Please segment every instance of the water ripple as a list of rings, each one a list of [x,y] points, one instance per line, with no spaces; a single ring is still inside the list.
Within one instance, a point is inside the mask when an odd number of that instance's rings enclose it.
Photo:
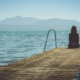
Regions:
[[[47,33],[46,31],[25,31],[19,32],[21,31],[16,32],[18,31],[14,32],[7,32],[3,31],[5,32],[0,32],[0,66],[7,64],[11,62],[13,62],[17,60],[19,60],[23,58],[31,56],[35,54],[37,54],[43,52],[44,47],[46,39]],[[60,46],[65,47],[63,46],[67,47],[68,43],[68,32],[62,31],[64,32],[59,31],[58,33],[57,31],[57,41],[58,47]],[[55,41],[53,33],[50,33],[48,41],[46,48],[46,50],[48,50],[54,48],[55,48]]]

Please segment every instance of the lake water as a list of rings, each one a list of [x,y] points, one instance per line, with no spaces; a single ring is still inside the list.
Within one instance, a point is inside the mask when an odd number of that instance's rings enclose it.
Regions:
[[[14,31],[12,32],[0,31],[0,66],[2,66],[15,61],[28,57],[32,56],[36,54],[38,54],[42,52],[43,52],[44,47],[46,39],[47,33],[47,31],[18,31],[14,32]],[[56,32],[57,36],[57,46],[60,47],[67,47],[68,43],[68,38],[69,32],[67,31],[58,31]],[[46,50],[49,50],[55,48],[55,44],[54,39],[55,41],[54,36],[54,34],[51,30],[48,41],[46,48]]]

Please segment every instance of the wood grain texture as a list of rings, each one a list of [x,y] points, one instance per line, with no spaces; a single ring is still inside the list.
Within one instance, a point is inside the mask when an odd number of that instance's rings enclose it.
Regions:
[[[55,49],[54,49],[47,51],[43,53],[41,53],[37,55],[35,55],[31,57],[20,60],[16,62],[14,62],[10,64],[0,67],[0,80],[72,80],[72,79],[76,73],[80,68],[80,48],[72,49],[61,48],[57,48]]]

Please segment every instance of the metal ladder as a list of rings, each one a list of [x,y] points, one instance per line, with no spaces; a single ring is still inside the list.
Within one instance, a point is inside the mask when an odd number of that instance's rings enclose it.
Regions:
[[[56,49],[57,47],[56,35],[56,31],[54,29],[50,29],[47,34],[46,43],[45,41],[44,52],[47,44],[47,42],[50,31],[54,31],[55,37],[55,45]]]

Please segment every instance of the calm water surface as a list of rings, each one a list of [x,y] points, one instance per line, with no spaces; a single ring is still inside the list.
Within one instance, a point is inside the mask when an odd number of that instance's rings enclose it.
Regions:
[[[47,31],[21,31],[11,32],[1,31],[0,34],[0,66],[5,65],[9,63],[13,62],[17,60],[24,59],[22,58],[33,56],[34,54],[38,54],[42,52],[43,52],[44,47],[46,39]],[[68,43],[68,36],[69,32],[67,31],[57,31],[57,46],[60,47],[67,47]],[[51,50],[49,49],[55,48],[54,38],[54,34],[51,30],[49,37],[47,45],[46,50]]]

